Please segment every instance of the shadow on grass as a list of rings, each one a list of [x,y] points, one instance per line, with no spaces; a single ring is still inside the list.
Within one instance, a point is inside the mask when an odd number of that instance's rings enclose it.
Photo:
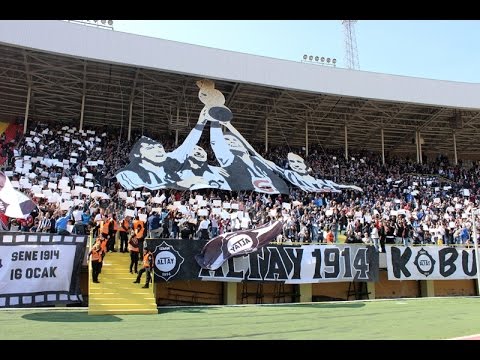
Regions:
[[[209,306],[208,308],[200,306],[196,307],[184,306],[186,307],[160,307],[159,310],[159,314],[172,313],[178,312],[181,313],[203,313],[208,310],[209,311],[220,309],[221,305],[217,306]]]
[[[337,302],[330,303],[313,303],[303,304],[299,303],[285,304],[266,304],[262,305],[252,304],[239,304],[236,306],[243,307],[253,307],[258,306],[265,307],[298,308],[302,307],[303,308],[307,307],[312,309],[316,309],[351,308],[360,308],[365,306],[365,303],[361,302],[351,302],[347,303]],[[183,307],[159,307],[159,314],[174,313],[202,313],[206,311],[218,310],[224,306],[219,305],[217,306],[210,306],[207,308],[202,308],[201,306],[195,307],[191,307],[187,306]]]
[[[54,322],[87,322],[91,323],[104,322],[118,322],[122,321],[122,319],[112,315],[90,315],[86,312],[60,312],[54,311],[49,312],[47,311],[45,312],[41,312],[23,315],[22,318],[29,320],[35,321]]]
[[[364,307],[366,303],[360,302],[353,302],[345,303],[337,302],[334,302],[330,303],[315,303],[301,304],[299,303],[295,304],[281,305],[282,307],[291,308],[307,307],[316,309],[316,308],[320,309],[331,308],[357,308]],[[266,307],[269,306],[278,306],[276,305],[262,305]]]

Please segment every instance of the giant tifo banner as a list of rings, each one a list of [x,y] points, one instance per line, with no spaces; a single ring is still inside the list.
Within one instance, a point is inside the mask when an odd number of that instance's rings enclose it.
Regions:
[[[474,248],[459,248],[442,246],[409,247],[401,246],[387,246],[386,249],[388,277],[389,280],[445,280],[472,279],[476,278],[476,260]]]
[[[371,246],[357,245],[267,245],[256,252],[241,256],[229,258],[221,267],[215,270],[202,269],[195,260],[195,255],[199,254],[207,241],[196,241],[153,239],[148,239],[148,247],[154,250],[154,277],[156,282],[161,282],[179,280],[205,280],[209,281],[238,282],[243,280],[260,281],[280,281],[291,284],[330,282],[373,281],[377,281],[379,265],[378,253]]]
[[[78,303],[82,301],[82,297],[79,284],[80,270],[84,255],[87,237],[74,235],[64,236],[53,234],[21,233],[4,232],[0,234],[0,307],[32,307],[42,305],[48,305]]]
[[[150,138],[143,136],[135,143],[129,155],[130,163],[116,174],[116,178],[125,189],[131,190],[143,187],[153,190],[168,188],[183,190],[193,190],[205,188],[215,188],[234,191],[247,190],[270,194],[289,193],[287,182],[308,192],[339,192],[343,189],[363,190],[357,186],[337,184],[329,180],[316,179],[310,175],[310,169],[301,156],[293,153],[288,154],[289,169],[286,169],[262,157],[236,129],[231,123],[234,114],[225,106],[225,99],[222,93],[214,88],[214,83],[209,80],[201,80],[196,83],[200,89],[198,96],[204,106],[195,125],[181,145],[172,151],[166,151],[162,144]],[[216,159],[216,165],[209,164],[206,150],[198,145],[207,123],[210,127],[210,146]],[[221,126],[229,131],[224,133]]]

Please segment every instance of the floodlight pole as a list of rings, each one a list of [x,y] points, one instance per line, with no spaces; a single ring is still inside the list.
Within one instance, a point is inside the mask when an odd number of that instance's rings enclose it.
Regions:
[[[472,209],[472,216],[471,214],[472,219],[473,233],[475,253],[476,264],[477,278],[477,296],[480,296],[480,284],[479,257],[477,239],[477,233],[475,217],[476,217],[476,211],[478,211],[479,210]]]

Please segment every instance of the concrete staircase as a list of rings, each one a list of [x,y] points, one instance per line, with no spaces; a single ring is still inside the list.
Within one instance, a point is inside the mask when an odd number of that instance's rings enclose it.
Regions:
[[[99,276],[99,283],[93,283],[91,273],[90,263],[89,266],[89,306],[88,315],[94,315],[117,314],[158,314],[157,306],[153,292],[153,284],[147,289],[141,288],[145,284],[146,274],[143,274],[140,285],[132,283],[136,278],[136,274],[130,274],[129,269],[130,259],[130,255],[126,253],[115,252],[106,254],[101,273]],[[139,269],[142,267],[139,262]]]

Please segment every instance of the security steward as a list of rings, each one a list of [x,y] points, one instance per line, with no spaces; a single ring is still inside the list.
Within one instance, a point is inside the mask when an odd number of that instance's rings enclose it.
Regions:
[[[101,268],[103,256],[103,251],[101,247],[101,240],[97,239],[95,244],[93,246],[88,255],[89,259],[91,256],[92,277],[94,283],[99,283],[98,278]]]
[[[149,284],[151,281],[151,271],[153,268],[153,255],[149,249],[145,247],[143,250],[143,267],[139,272],[136,279],[133,283],[140,283],[141,278],[143,273],[146,272],[146,282],[144,286],[141,288],[149,288]]]

